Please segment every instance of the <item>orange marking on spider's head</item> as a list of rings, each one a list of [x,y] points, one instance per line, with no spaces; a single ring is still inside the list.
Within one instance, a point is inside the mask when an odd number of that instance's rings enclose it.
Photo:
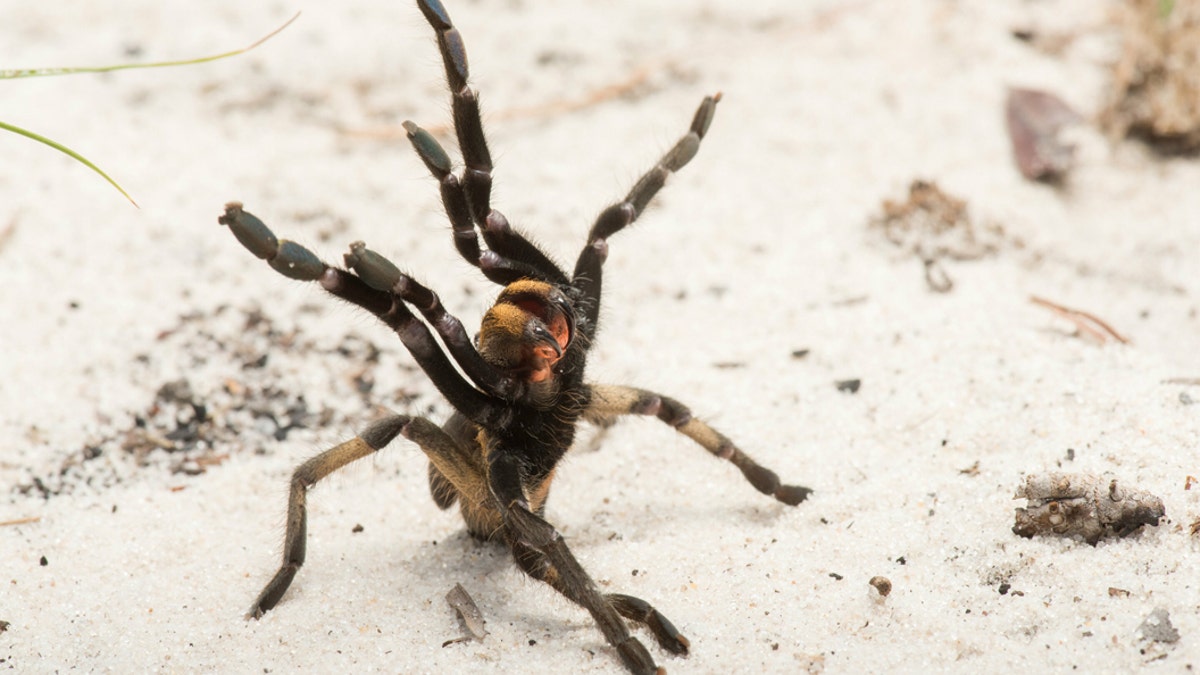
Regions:
[[[523,279],[507,286],[500,294],[495,304],[485,315],[479,338],[480,351],[489,362],[518,374],[531,382],[543,382],[553,377],[553,367],[559,361],[574,338],[574,311],[565,295],[551,284],[535,280]]]

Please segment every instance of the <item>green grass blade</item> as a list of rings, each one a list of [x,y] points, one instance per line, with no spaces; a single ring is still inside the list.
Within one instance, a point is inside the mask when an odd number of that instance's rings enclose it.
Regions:
[[[49,139],[28,130],[0,121],[0,129],[10,131],[47,145],[65,154],[93,170],[119,191],[136,207],[140,208],[136,201],[114,180],[92,162],[69,148]]]
[[[109,72],[122,70],[167,67],[205,63],[235,56],[251,51],[284,30],[300,16],[299,12],[275,30],[246,47],[219,54],[189,59],[146,63],[120,64],[110,66],[88,67],[14,69],[0,70],[0,79],[11,79],[29,77],[52,76],[72,74]]]

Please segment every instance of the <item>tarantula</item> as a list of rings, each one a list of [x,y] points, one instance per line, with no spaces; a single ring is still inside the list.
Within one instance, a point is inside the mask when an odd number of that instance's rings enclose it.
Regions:
[[[687,133],[639,180],[625,198],[601,211],[570,276],[489,206],[492,164],[483,129],[477,95],[469,86],[467,60],[461,36],[438,0],[418,0],[419,9],[435,30],[451,93],[454,126],[465,166],[460,176],[453,173],[451,160],[432,135],[408,121],[404,126],[418,155],[438,182],[457,251],[502,289],[473,342],[458,319],[446,312],[437,295],[360,242],[352,243],[343,269],[324,263],[305,247],[279,238],[238,203],[229,203],[220,219],[247,249],[289,278],[318,282],[323,289],[372,313],[393,330],[455,412],[441,427],[422,417],[392,414],[368,426],[360,435],[323,452],[297,467],[291,479],[282,565],[257,598],[247,616],[256,618],[277,605],[305,560],[307,490],[333,471],[380,450],[401,434],[428,455],[428,480],[434,502],[443,510],[458,503],[469,533],[478,539],[506,542],[520,568],[587,610],[631,673],[653,673],[658,669],[646,648],[630,633],[623,618],[645,626],[665,651],[686,656],[690,643],[657,609],[637,597],[600,591],[543,513],[556,465],[572,443],[580,419],[605,427],[624,414],[652,415],[738,468],[756,489],[792,506],[809,496],[809,488],[785,484],[673,398],[632,387],[590,384],[584,381],[585,361],[596,334],[607,240],[634,221],[671,174],[693,159],[713,117],[719,95],[704,98]]]

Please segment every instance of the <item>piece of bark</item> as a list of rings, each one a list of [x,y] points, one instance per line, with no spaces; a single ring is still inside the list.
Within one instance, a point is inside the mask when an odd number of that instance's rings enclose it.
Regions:
[[[1021,173],[1030,180],[1059,181],[1073,165],[1075,146],[1059,140],[1059,134],[1063,128],[1080,120],[1080,116],[1067,104],[1052,93],[1032,89],[1010,88],[1006,102],[1006,122],[1015,160]]]
[[[1146,525],[1157,525],[1165,513],[1161,499],[1145,491],[1121,484],[1113,477],[1088,474],[1043,473],[1027,476],[1014,498],[1028,499],[1028,507],[1016,509],[1013,533],[1029,538],[1039,534],[1081,538],[1094,546],[1101,538],[1126,536]]]
[[[486,622],[479,608],[461,584],[457,583],[447,594],[446,599],[449,605],[456,611],[469,635],[458,639],[447,641],[443,646],[473,638],[481,641],[488,633],[485,627]]]

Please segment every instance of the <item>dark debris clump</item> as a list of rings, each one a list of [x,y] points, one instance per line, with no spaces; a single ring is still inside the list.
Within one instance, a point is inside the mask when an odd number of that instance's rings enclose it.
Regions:
[[[199,475],[238,452],[265,453],[297,431],[312,435],[326,426],[353,429],[370,415],[380,349],[365,338],[350,333],[331,347],[300,339],[295,331],[286,330],[260,309],[221,306],[211,312],[182,315],[177,325],[159,334],[159,345],[130,364],[130,377],[139,384],[161,380],[143,409],[132,410],[124,420],[101,419],[93,439],[63,459],[57,471],[35,475],[15,487],[17,492],[45,497],[71,492],[82,485],[97,489],[124,481],[132,473],[149,468],[166,469],[170,474]],[[382,403],[405,406],[418,397],[402,390]],[[319,389],[304,375],[312,369],[322,369]],[[178,357],[181,363],[159,361]]]
[[[1200,3],[1193,1],[1131,0],[1114,6],[1115,23],[1121,35],[1121,53],[1113,67],[1111,91],[1107,105],[1100,115],[1101,124],[1115,137],[1129,136],[1145,140],[1154,148],[1165,153],[1200,153]]]
[[[1038,535],[1077,537],[1094,546],[1101,538],[1127,536],[1141,529],[1143,525],[1157,526],[1165,512],[1161,499],[1147,492],[1121,483],[1116,478],[1087,474],[1044,473],[1028,476],[1014,497],[1028,499],[1028,507],[1016,509],[1013,533],[1028,538]]]

